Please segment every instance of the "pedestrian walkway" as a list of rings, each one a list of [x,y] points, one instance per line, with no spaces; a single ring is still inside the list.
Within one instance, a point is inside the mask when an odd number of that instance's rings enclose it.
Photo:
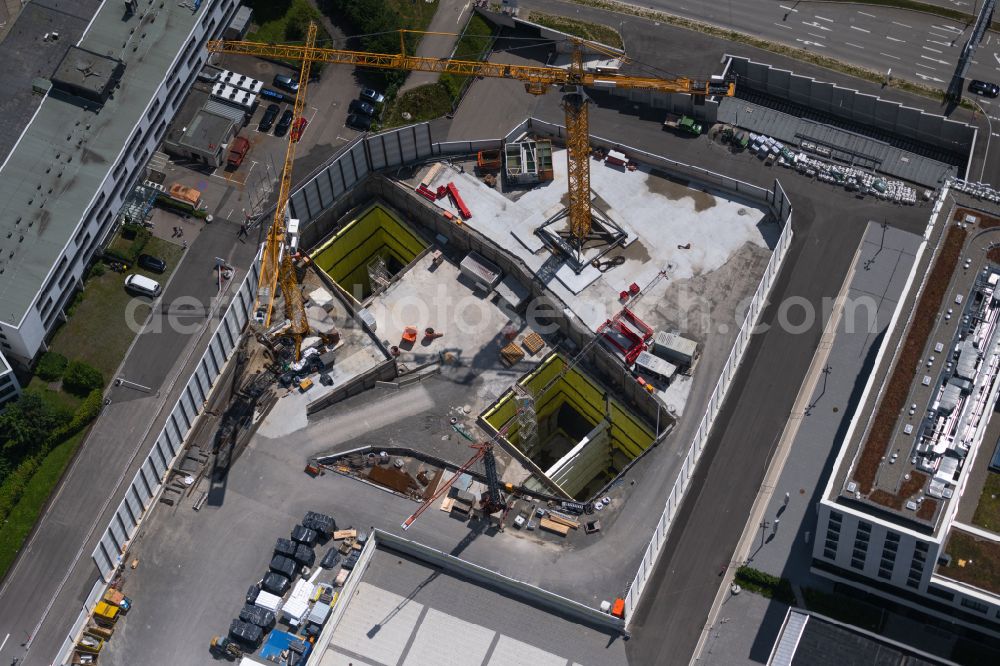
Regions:
[[[427,29],[430,33],[461,33],[471,13],[473,4],[470,0],[440,0],[437,10]],[[457,34],[429,34],[422,37],[415,55],[422,57],[441,59],[451,56],[458,38]],[[419,86],[434,83],[438,80],[439,73],[415,71],[410,73],[401,89],[404,92]]]

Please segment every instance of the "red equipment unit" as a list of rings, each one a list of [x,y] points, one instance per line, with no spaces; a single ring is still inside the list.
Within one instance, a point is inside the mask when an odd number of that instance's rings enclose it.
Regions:
[[[448,182],[447,189],[449,194],[454,204],[458,209],[463,219],[467,220],[471,218],[472,215],[468,208],[460,196],[456,186],[455,186],[453,182]]]
[[[621,354],[627,366],[632,366],[639,354],[648,349],[646,342],[653,337],[653,331],[650,327],[627,308],[623,308],[620,313],[600,326],[597,332],[603,336],[607,343]]]

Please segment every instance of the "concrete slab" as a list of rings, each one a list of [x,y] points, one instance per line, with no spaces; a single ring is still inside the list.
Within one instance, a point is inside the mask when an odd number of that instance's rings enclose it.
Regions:
[[[416,628],[424,607],[411,599],[392,593],[362,581],[352,598],[332,640],[335,646],[383,664],[395,664],[399,662],[409,637]]]
[[[593,330],[621,308],[617,294],[634,282],[643,288],[655,281],[662,270],[668,274],[661,287],[665,289],[671,282],[709,273],[724,265],[746,242],[766,250],[771,232],[764,223],[765,211],[744,201],[732,200],[715,191],[698,189],[663,177],[643,166],[635,171],[618,170],[592,160],[591,185],[603,209],[615,211],[612,216],[629,234],[629,245],[606,256],[624,255],[626,262],[603,273],[588,267],[578,278],[567,267],[552,268],[549,252],[541,252],[536,233],[538,226],[561,208],[567,189],[565,150],[555,150],[553,157],[555,180],[507,197],[477,180],[473,174],[453,168],[440,169],[430,187],[454,183],[473,215],[463,223],[506,247],[527,265]],[[447,198],[437,201],[438,206],[457,214]],[[746,279],[755,283],[757,277],[749,274]],[[510,244],[511,235],[521,242]]]

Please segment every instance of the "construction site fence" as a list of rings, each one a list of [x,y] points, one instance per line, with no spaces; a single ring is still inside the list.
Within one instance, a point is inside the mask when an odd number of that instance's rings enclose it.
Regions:
[[[238,346],[255,299],[259,273],[259,262],[255,261],[234,294],[210,339],[206,349],[167,416],[165,424],[152,443],[144,461],[137,471],[92,553],[92,559],[101,576],[85,601],[77,619],[70,628],[56,663],[65,663],[70,657],[79,633],[87,623],[95,605],[120,566],[128,546],[145,517],[161,494],[169,473],[185,447],[185,439],[202,412],[215,383]],[[218,310],[209,315],[210,322],[218,315]]]
[[[730,387],[750,342],[760,316],[767,304],[769,293],[777,278],[793,238],[792,209],[780,185],[777,181],[770,197],[775,201],[772,211],[778,218],[783,228],[766,269],[755,292],[736,340],[727,359],[689,448],[678,476],[666,497],[666,503],[625,599],[626,618],[630,621],[666,542],[670,527],[683,499]]]
[[[617,635],[625,633],[625,624],[622,619],[528,583],[517,580],[430,547],[375,528],[374,537],[379,546],[408,556],[453,575],[513,597],[535,607],[540,607],[596,629]]]

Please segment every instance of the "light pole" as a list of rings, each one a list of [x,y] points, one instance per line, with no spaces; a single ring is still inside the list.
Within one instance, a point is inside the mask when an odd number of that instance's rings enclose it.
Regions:
[[[969,98],[971,100],[987,120],[988,126],[988,132],[986,147],[983,157],[983,163],[980,178],[981,183],[983,181],[986,162],[988,155],[992,133],[992,123],[989,115],[975,99]]]
[[[766,531],[770,525],[769,521],[763,520],[759,523],[762,531],[761,536],[761,544],[760,548],[762,548],[764,544],[766,533]]]

